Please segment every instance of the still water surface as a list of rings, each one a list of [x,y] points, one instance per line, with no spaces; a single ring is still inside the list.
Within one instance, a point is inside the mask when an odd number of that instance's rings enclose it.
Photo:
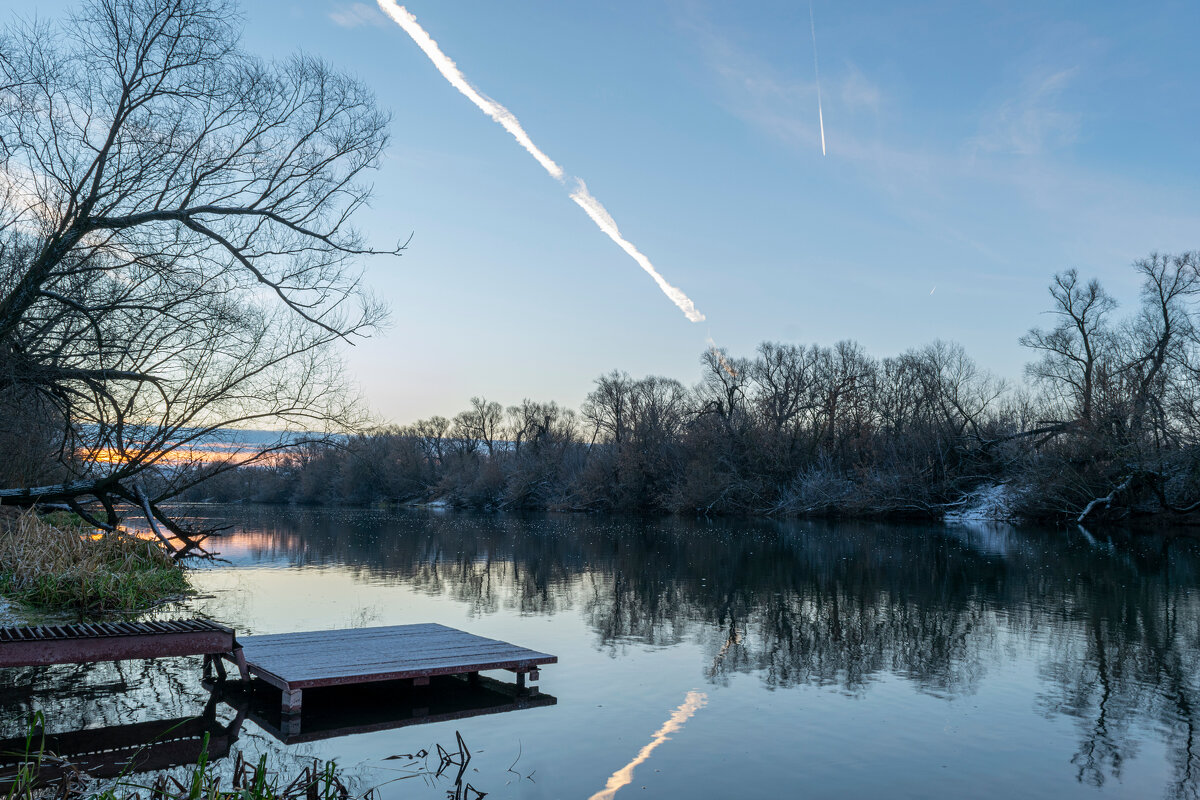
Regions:
[[[400,691],[305,699],[333,729],[373,724],[384,729],[286,745],[270,733],[272,696],[256,696],[262,714],[238,722],[235,748],[280,767],[336,758],[361,789],[378,785],[384,797],[445,798],[454,786],[392,756],[453,745],[458,730],[473,753],[463,781],[492,798],[1150,798],[1200,797],[1200,547],[1195,540],[1147,538],[1126,544],[1090,541],[1080,534],[989,526],[908,526],[856,523],[610,520],[579,516],[475,516],[430,512],[326,512],[209,508],[194,512],[235,527],[219,548],[226,562],[197,568],[192,577],[200,596],[156,613],[161,618],[200,613],[250,634],[433,621],[558,655],[561,662],[543,669],[540,687],[556,704],[390,729],[386,722],[425,704],[435,716],[441,704]],[[9,671],[0,676],[0,734],[12,736],[29,710],[42,709],[54,731],[196,715],[208,701],[193,658],[155,662]],[[222,723],[235,719],[233,706],[216,706]]]

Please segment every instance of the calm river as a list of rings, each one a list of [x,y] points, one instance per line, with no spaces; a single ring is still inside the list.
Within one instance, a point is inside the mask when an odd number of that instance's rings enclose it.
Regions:
[[[197,596],[150,618],[203,614],[247,634],[433,622],[555,654],[560,663],[543,668],[538,699],[506,707],[502,690],[458,696],[459,684],[428,691],[394,687],[329,695],[306,691],[302,736],[285,745],[271,692],[215,703],[216,722],[237,738],[232,748],[280,767],[334,758],[362,790],[376,785],[384,798],[476,797],[464,785],[495,798],[1195,798],[1200,791],[1200,542],[1151,538],[1115,544],[1076,533],[989,526],[904,526],[862,523],[618,520],[573,516],[477,516],[421,511],[403,513],[204,508],[192,512],[234,527],[218,547],[225,562],[194,569]],[[53,733],[199,715],[209,697],[199,681],[199,658],[157,662],[9,671],[0,674],[1,735],[14,736],[30,710],[43,710]],[[437,778],[437,744],[457,751],[457,730],[473,754],[457,791],[454,767]],[[431,751],[429,758],[388,757]]]

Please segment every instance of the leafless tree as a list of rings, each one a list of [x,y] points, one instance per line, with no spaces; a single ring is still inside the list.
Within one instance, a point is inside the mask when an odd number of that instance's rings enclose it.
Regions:
[[[336,354],[337,345],[370,333],[385,312],[363,287],[358,258],[376,253],[350,223],[371,195],[363,174],[377,164],[387,139],[388,118],[361,84],[307,55],[267,64],[241,50],[236,9],[224,0],[90,0],[63,24],[14,23],[0,39],[0,319],[0,376],[12,394],[26,393],[61,420],[60,445],[69,480],[46,486],[18,486],[0,491],[0,502],[101,500],[114,524],[114,502],[135,503],[169,526],[157,505],[180,488],[179,480],[160,481],[153,498],[142,491],[143,475],[168,463],[172,452],[210,440],[218,430],[250,427],[323,431],[355,421]],[[262,458],[297,439],[289,435],[247,447],[240,459]],[[186,470],[185,483],[204,477],[211,469]]]
[[[1060,391],[1068,413],[1086,424],[1093,420],[1098,372],[1111,345],[1111,333],[1106,320],[1116,304],[1095,279],[1082,286],[1077,271],[1072,269],[1055,276],[1049,291],[1055,307],[1049,312],[1060,319],[1053,329],[1032,329],[1020,340],[1022,345],[1043,352],[1042,359],[1026,368],[1031,378]]]
[[[470,444],[469,451],[473,452],[481,445],[485,448],[489,457],[494,456],[496,443],[500,437],[504,413],[503,407],[498,403],[478,397],[471,397],[471,408],[456,415],[452,435]]]

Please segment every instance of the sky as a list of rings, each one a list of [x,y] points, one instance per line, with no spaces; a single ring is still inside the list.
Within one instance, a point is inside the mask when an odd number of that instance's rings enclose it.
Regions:
[[[394,115],[391,142],[359,226],[378,247],[413,236],[404,256],[366,262],[366,281],[392,308],[390,327],[346,352],[349,367],[378,418],[403,423],[434,414],[452,416],[475,394],[509,405],[527,397],[578,406],[600,374],[616,369],[695,382],[709,337],[734,355],[748,355],[764,340],[823,345],[854,338],[875,356],[893,355],[939,338],[961,342],[982,367],[1016,382],[1029,355],[1016,341],[1029,327],[1047,324],[1047,286],[1054,272],[1072,267],[1102,281],[1128,312],[1138,299],[1132,261],[1147,254],[1200,248],[1200,52],[1194,46],[1200,2],[916,2],[812,0],[826,151],[822,156],[809,6],[806,2],[653,0],[566,3],[549,0],[414,0],[403,4],[478,90],[511,110],[536,146],[563,168],[569,182],[560,184],[503,129],[449,84],[409,36],[372,2],[247,0],[243,5],[246,49],[272,59],[305,50],[362,79]],[[706,316],[692,323],[571,198],[572,175],[583,179],[635,247]],[[57,0],[8,0],[16,13],[52,17],[71,4]]]

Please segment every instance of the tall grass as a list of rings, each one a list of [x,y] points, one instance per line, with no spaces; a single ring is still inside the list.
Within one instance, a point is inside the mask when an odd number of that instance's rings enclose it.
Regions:
[[[121,532],[98,534],[93,529],[75,524],[68,518],[55,518],[52,523],[30,510],[13,517],[0,518],[0,593],[30,605],[49,610],[70,610],[89,613],[140,610],[189,591],[185,572],[157,542],[144,540]]]

